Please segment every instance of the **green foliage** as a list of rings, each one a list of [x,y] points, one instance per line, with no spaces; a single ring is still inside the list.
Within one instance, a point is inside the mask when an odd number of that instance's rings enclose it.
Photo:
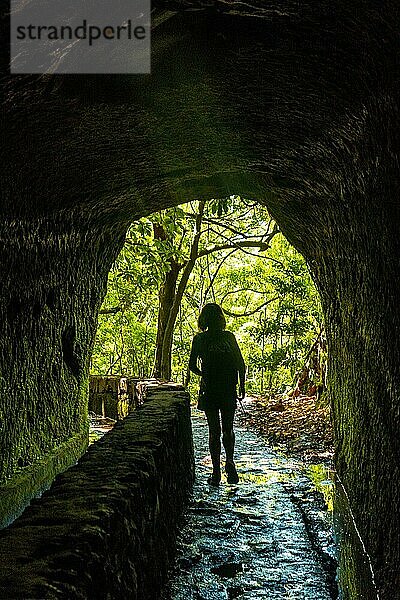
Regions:
[[[198,257],[184,294],[175,329],[172,358],[173,378],[178,381],[185,381],[192,337],[197,330],[197,317],[203,303],[215,301],[222,305],[227,315],[227,326],[238,337],[248,368],[248,390],[254,392],[282,391],[293,386],[295,375],[302,366],[306,355],[321,328],[322,319],[319,300],[303,258],[276,229],[266,210],[259,205],[234,197],[208,203],[204,212]],[[115,309],[115,313],[101,314],[92,362],[92,371],[98,373],[122,373],[143,376],[151,376],[156,343],[159,289],[172,261],[183,267],[189,259],[198,203],[193,202],[152,215],[133,224],[128,232],[126,244],[111,272],[103,311]]]

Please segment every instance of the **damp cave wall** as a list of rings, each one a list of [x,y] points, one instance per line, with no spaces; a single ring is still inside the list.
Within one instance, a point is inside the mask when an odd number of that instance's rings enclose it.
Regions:
[[[398,433],[400,429],[400,321],[398,307],[400,288],[399,244],[400,210],[398,185],[400,180],[397,133],[400,122],[400,110],[397,98],[372,99],[359,119],[348,123],[348,134],[352,128],[357,134],[359,146],[345,145],[330,156],[335,163],[335,176],[331,178],[330,203],[299,202],[290,206],[288,201],[270,202],[268,206],[288,238],[304,255],[321,298],[328,343],[328,393],[331,404],[335,443],[335,466],[346,495],[346,502],[338,501],[355,522],[357,542],[351,527],[341,535],[342,554],[339,546],[340,585],[345,599],[364,597],[366,566],[357,563],[362,545],[367,554],[367,569],[372,571],[373,588],[369,592],[372,598],[399,599],[400,577],[398,569],[400,558],[400,447]],[[314,227],[304,228],[304,219]]]
[[[0,398],[0,525],[4,526],[19,514],[32,497],[48,487],[56,474],[74,463],[86,450],[88,442],[88,381],[89,361],[97,325],[97,313],[105,293],[108,271],[124,239],[124,231],[105,230],[100,227],[69,222],[65,214],[62,219],[56,217],[28,222],[3,220],[0,229],[0,260],[3,283],[0,296],[2,318],[0,324],[1,391]]]
[[[5,234],[3,373],[6,396],[20,375],[25,390],[30,384],[28,364],[34,381],[49,372],[50,345],[38,346],[34,361],[24,360],[34,342],[33,314],[27,302],[21,312],[27,315],[22,337],[6,310],[18,284],[8,249],[35,231],[35,247],[41,248],[51,230],[59,241],[65,238],[58,221],[70,222],[70,255],[57,251],[50,259],[63,290],[78,264],[96,289],[104,285],[106,272],[129,220],[186,200],[219,197],[233,193],[258,200],[267,206],[287,237],[305,255],[322,298],[330,352],[329,385],[334,418],[337,467],[371,561],[382,599],[392,599],[398,588],[399,522],[399,400],[398,241],[399,222],[399,39],[395,25],[400,17],[397,2],[298,2],[282,1],[278,10],[274,4],[251,0],[244,8],[221,2],[202,3],[194,0],[154,1],[152,48],[152,74],[148,77],[15,77],[5,81],[8,149],[1,161],[4,166],[1,209],[6,221]],[[88,333],[80,354],[85,365],[90,352],[89,331],[99,305],[91,304],[81,278],[68,292],[64,309],[54,317],[54,331],[59,341],[70,317]],[[8,443],[15,449],[20,438],[23,449],[31,446],[30,439],[52,439],[51,424],[34,419],[33,429],[23,440],[14,415],[40,411],[37,382],[28,395],[19,396],[13,404],[3,397],[3,422],[10,422]],[[45,403],[52,407],[59,393],[58,423],[66,416],[75,431],[84,420],[79,404],[76,379],[71,373],[75,402],[62,382],[63,363],[60,341],[53,388]],[[28,274],[25,292],[38,289],[39,269]],[[29,263],[30,251],[21,244],[21,264]],[[70,353],[74,365],[80,349]],[[11,366],[9,347],[17,360]]]

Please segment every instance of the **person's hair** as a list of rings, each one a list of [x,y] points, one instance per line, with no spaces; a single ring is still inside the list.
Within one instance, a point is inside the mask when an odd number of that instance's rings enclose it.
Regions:
[[[221,307],[217,304],[213,303],[207,303],[202,309],[199,316],[198,321],[198,325],[201,330],[204,331],[207,329],[216,330],[221,330],[225,329],[226,325],[226,320]]]

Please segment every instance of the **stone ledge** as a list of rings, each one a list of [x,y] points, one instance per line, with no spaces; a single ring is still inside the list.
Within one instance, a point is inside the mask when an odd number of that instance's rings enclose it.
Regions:
[[[175,548],[176,527],[191,489],[194,476],[194,466],[189,399],[187,392],[163,388],[158,391],[152,390],[152,399],[116,425],[114,429],[93,445],[77,464],[57,477],[52,487],[37,500],[7,529],[0,532],[0,597],[11,599],[108,599],[153,600],[157,598]]]
[[[69,467],[77,461],[87,449],[88,443],[88,430],[75,435],[32,465],[24,468],[21,472],[16,474],[10,479],[0,485],[0,529],[6,527],[21,514],[32,499],[40,495],[49,488],[56,475]]]

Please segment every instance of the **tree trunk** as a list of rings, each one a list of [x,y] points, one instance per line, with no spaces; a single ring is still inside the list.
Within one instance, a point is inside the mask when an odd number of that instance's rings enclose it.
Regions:
[[[162,341],[162,345],[160,351],[160,373],[161,378],[168,380],[171,378],[172,366],[172,349],[174,330],[178,313],[189,278],[195,264],[195,260],[193,261],[188,261],[182,274],[182,276],[177,289],[176,289],[172,304],[170,305],[166,320],[163,324],[164,328]]]
[[[171,376],[171,360],[172,338],[170,334],[167,346],[167,360],[163,359],[163,350],[165,342],[165,335],[168,321],[175,301],[177,281],[181,267],[176,261],[170,260],[170,269],[167,273],[159,292],[158,319],[157,328],[156,349],[155,362],[153,372],[153,377],[161,378],[169,380]]]
[[[205,202],[200,200],[196,217],[192,245],[190,251],[190,256],[183,269],[182,274],[175,295],[174,300],[171,306],[165,327],[161,353],[161,377],[168,380],[171,378],[172,348],[174,328],[181,303],[191,274],[199,254],[199,245],[201,233],[201,228],[205,206]]]

